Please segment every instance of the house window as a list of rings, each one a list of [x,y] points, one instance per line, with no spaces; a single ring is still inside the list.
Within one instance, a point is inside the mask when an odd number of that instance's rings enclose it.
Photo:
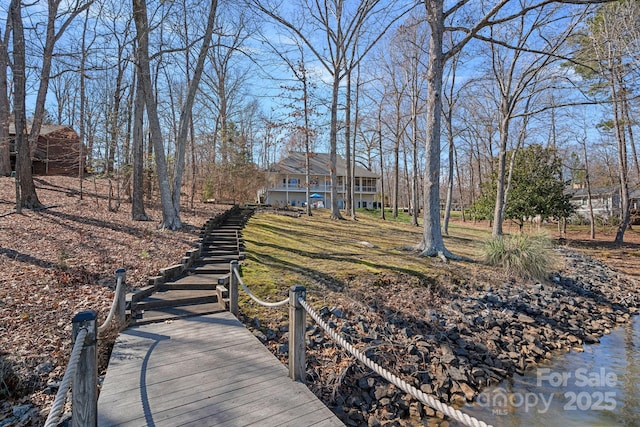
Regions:
[[[369,192],[369,193],[378,191],[377,190],[377,179],[375,178],[360,178],[361,186],[358,191],[365,192]]]

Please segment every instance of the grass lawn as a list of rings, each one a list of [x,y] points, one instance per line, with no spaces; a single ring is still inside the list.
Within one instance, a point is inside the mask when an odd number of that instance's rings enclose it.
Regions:
[[[410,216],[402,211],[395,220],[389,211],[386,221],[380,220],[380,210],[358,210],[358,220],[331,220],[328,209],[315,209],[311,217],[304,215],[298,218],[267,213],[258,213],[251,218],[243,232],[248,257],[242,267],[244,281],[256,295],[272,302],[286,298],[290,286],[301,284],[308,287],[310,300],[326,297],[329,292],[349,292],[350,288],[394,283],[399,280],[412,282],[422,286],[433,286],[441,281],[451,283],[477,280],[479,284],[493,281],[508,280],[502,271],[482,264],[482,247],[492,234],[488,223],[461,222],[455,215],[449,225],[449,236],[444,237],[446,247],[454,253],[478,261],[443,264],[438,258],[423,258],[411,249],[421,240],[422,226],[412,226]],[[571,226],[568,231],[566,245],[606,262],[632,276],[638,276],[637,260],[640,256],[639,233],[635,229],[627,232],[628,242],[621,248],[613,247],[608,240],[613,240],[614,230],[600,231],[597,241],[588,240],[588,226]],[[539,230],[535,227],[525,226],[525,231],[544,232],[554,239],[558,237],[557,226],[549,225]],[[518,233],[517,226],[505,223],[505,233]],[[241,303],[249,299],[241,292]]]
[[[445,276],[450,280],[465,280],[470,269],[477,270],[482,265],[471,263],[453,263],[445,266],[439,259],[421,257],[411,249],[421,240],[422,228],[410,225],[410,217],[404,214],[397,220],[382,221],[379,217],[379,211],[358,211],[358,220],[331,220],[328,209],[316,209],[311,217],[304,215],[298,218],[268,213],[258,213],[251,218],[243,232],[243,236],[246,246],[247,258],[242,267],[243,280],[252,291],[266,300],[275,301],[286,298],[290,286],[301,284],[310,290],[310,299],[319,298],[328,291],[348,292],[350,287],[362,285],[363,281],[369,284],[404,278],[426,286],[433,285]],[[450,225],[450,236],[445,237],[445,245],[455,253],[476,260],[480,259],[483,242],[490,236],[490,231],[458,223]]]

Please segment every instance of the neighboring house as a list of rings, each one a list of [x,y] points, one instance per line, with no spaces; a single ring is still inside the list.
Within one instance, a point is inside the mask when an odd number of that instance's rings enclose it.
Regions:
[[[259,195],[259,201],[276,207],[295,206],[305,206],[306,200],[306,187],[305,152],[295,152],[271,167],[267,172],[267,185]],[[310,189],[312,205],[318,207],[329,207],[331,203],[331,190],[329,153],[310,153]],[[355,206],[365,208],[377,208],[380,204],[378,195],[379,175],[357,165],[355,171]],[[338,206],[341,210],[345,205],[346,177],[345,159],[338,157],[336,167],[338,190]]]
[[[43,125],[38,139],[37,146],[31,148],[32,168],[33,175],[77,175],[79,172],[79,162],[82,161],[83,169],[86,159],[86,155],[83,148],[82,160],[80,157],[80,143],[78,134],[70,127],[66,126],[52,125]],[[12,170],[15,170],[15,162],[16,154],[14,141],[15,133],[15,128],[12,122],[9,128],[10,139],[11,163]]]
[[[591,199],[594,215],[606,218],[613,216],[619,216],[621,209],[620,188],[616,186],[600,187],[591,189]],[[571,201],[576,208],[576,213],[581,216],[585,217],[589,217],[588,197],[588,193],[586,188],[571,189]],[[630,209],[632,213],[640,209],[640,189],[634,189],[629,191],[630,203]]]

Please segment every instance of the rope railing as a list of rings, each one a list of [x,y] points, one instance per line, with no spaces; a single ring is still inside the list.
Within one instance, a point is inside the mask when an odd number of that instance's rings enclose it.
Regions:
[[[107,330],[116,319],[120,328],[126,327],[125,304],[125,269],[117,269],[116,274],[116,287],[114,299],[105,322],[98,328],[97,323],[97,313],[94,309],[77,313],[72,320],[72,326],[73,346],[69,362],[45,423],[45,427],[54,427],[59,424],[68,395],[71,389],[72,403],[72,426],[82,426],[97,425],[97,398],[98,394],[97,379],[97,343],[98,335]]]
[[[279,307],[289,304],[290,300],[289,298],[278,302],[273,303],[264,301],[260,299],[251,292],[249,288],[245,285],[240,275],[237,262],[232,262],[231,273],[247,294],[250,298],[259,304],[263,306],[272,308]]]
[[[82,328],[77,336],[71,353],[70,360],[55,398],[45,423],[45,427],[54,427],[58,425],[67,398],[67,394],[71,386],[71,383],[75,375],[80,359],[80,355],[83,348],[85,339],[88,333],[87,328]]]
[[[305,337],[306,327],[305,314],[308,313],[323,330],[339,345],[354,357],[386,380],[423,403],[449,417],[471,427],[491,427],[491,426],[440,401],[436,398],[423,392],[387,370],[369,358],[350,343],[328,325],[312,308],[306,301],[306,289],[301,286],[295,286],[290,289],[289,298],[276,303],[269,303],[262,301],[253,295],[241,279],[237,261],[232,261],[230,268],[230,293],[231,305],[230,309],[234,314],[238,315],[237,298],[237,285],[240,284],[244,290],[253,300],[266,307],[279,307],[289,303],[289,372],[292,379],[300,381],[304,381],[306,375],[305,352]]]
[[[382,377],[417,399],[421,402],[468,426],[475,427],[489,427],[489,425],[454,408],[421,391],[408,383],[396,375],[390,372],[372,360],[348,342],[328,325],[311,307],[303,298],[299,298],[298,302],[304,309],[329,336],[348,352],[365,365]]]
[[[119,326],[122,327],[125,322],[125,283],[126,273],[124,268],[116,269],[116,281],[117,283],[113,301],[108,315],[103,324],[98,327],[98,333],[101,334],[107,330],[115,317],[117,312]]]

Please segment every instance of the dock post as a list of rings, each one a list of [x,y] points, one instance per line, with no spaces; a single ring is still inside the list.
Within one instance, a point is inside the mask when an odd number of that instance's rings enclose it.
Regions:
[[[118,268],[115,273],[116,281],[120,286],[116,286],[116,292],[120,292],[117,296],[117,302],[116,319],[118,326],[118,330],[120,331],[126,328],[126,294],[125,290],[126,278],[126,270],[123,268]]]
[[[72,427],[97,427],[97,354],[96,350],[97,332],[97,313],[94,309],[76,313],[72,320],[72,335],[74,343],[77,336],[82,329],[86,328],[87,332],[74,378],[72,388]]]
[[[289,298],[289,377],[296,381],[305,382],[306,374],[305,350],[306,344],[305,338],[306,326],[306,312],[298,300],[301,299],[306,300],[306,287],[299,285],[290,287]]]
[[[230,262],[229,299],[229,309],[232,314],[237,317],[239,313],[238,302],[238,278],[236,274],[238,273],[238,260],[234,260]]]

